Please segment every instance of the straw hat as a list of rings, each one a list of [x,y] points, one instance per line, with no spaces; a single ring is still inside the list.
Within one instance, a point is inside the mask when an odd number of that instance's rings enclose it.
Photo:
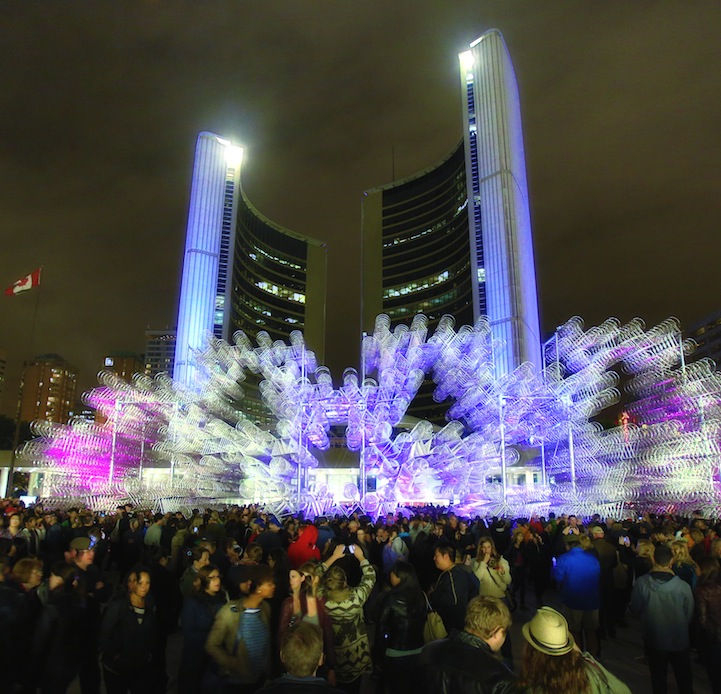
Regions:
[[[559,656],[569,653],[574,647],[574,640],[568,630],[568,624],[563,615],[549,607],[541,607],[533,618],[522,627],[523,636],[532,647],[546,655]]]

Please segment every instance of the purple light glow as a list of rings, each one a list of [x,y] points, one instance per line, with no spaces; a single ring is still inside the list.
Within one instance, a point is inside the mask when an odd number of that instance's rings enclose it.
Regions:
[[[233,346],[212,338],[197,356],[196,366],[205,381],[190,389],[163,377],[153,380],[138,376],[131,385],[108,373],[100,373],[101,385],[86,395],[86,401],[108,419],[103,425],[77,421],[67,426],[36,423],[38,438],[27,444],[21,455],[49,472],[46,496],[115,498],[212,500],[255,499],[278,510],[303,510],[312,514],[358,507],[373,513],[420,501],[450,502],[474,512],[524,512],[554,508],[613,515],[629,505],[666,509],[711,508],[721,500],[718,475],[721,422],[721,380],[712,362],[683,363],[694,345],[680,340],[678,324],[670,318],[647,332],[638,318],[623,326],[613,318],[584,332],[581,319],[570,319],[544,347],[545,366],[541,374],[527,363],[497,379],[493,360],[498,344],[486,319],[454,330],[452,317],[445,317],[429,338],[425,317],[417,316],[410,328],[392,325],[386,316],[379,316],[373,334],[363,337],[361,374],[349,368],[335,391],[327,368],[319,367],[299,332],[292,335],[290,346],[260,336],[255,349],[244,335],[237,335]],[[377,491],[364,495],[355,484],[345,484],[346,502],[332,498],[326,487],[307,488],[306,473],[320,464],[314,452],[328,449],[331,425],[346,425],[346,445],[360,454],[361,476],[376,475]],[[421,420],[407,430],[399,424],[426,373],[436,382],[435,399],[448,403],[448,424],[440,430]],[[260,393],[278,422],[274,434],[261,430],[228,404],[239,397],[246,369],[261,374]],[[620,398],[615,364],[631,376],[624,388],[635,400],[625,407],[633,422],[607,431],[591,419]]]

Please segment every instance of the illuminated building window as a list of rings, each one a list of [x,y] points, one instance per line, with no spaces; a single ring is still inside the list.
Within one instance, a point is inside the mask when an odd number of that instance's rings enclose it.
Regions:
[[[260,247],[256,246],[255,249],[258,253],[275,262],[286,267],[298,270],[303,270],[303,267],[299,264],[272,254]],[[248,254],[250,258],[257,261],[258,258],[256,253],[250,252]]]
[[[383,242],[383,247],[387,248],[404,244],[437,232],[438,231],[449,225],[449,220],[443,219],[432,226],[421,231],[412,234],[394,238],[390,241]],[[463,203],[458,207],[453,215],[452,220],[454,219],[465,210],[468,204],[468,200],[466,198]]]
[[[305,304],[305,295],[299,292],[294,291],[286,287],[281,287],[262,280],[256,282],[255,285],[260,289],[266,292],[297,303]]]
[[[449,273],[447,270],[441,273],[419,281],[388,288],[383,290],[383,298],[386,299],[394,298],[425,290],[432,287],[447,281],[449,278]]]

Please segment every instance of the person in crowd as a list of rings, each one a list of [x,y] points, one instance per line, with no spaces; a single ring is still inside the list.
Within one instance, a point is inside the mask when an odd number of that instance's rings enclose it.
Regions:
[[[390,590],[381,595],[373,648],[373,658],[376,671],[381,673],[381,682],[378,692],[394,693],[407,689],[414,692],[417,682],[415,675],[420,655],[424,643],[423,630],[426,620],[425,599],[421,590],[415,570],[411,564],[403,560],[398,560],[389,573]]]
[[[435,541],[434,536],[428,534],[424,531],[420,531],[416,536],[409,552],[409,561],[414,567],[422,590],[429,591],[437,577],[437,570],[434,563],[434,549]]]
[[[533,583],[535,603],[538,606],[543,604],[543,595],[550,582],[552,564],[550,540],[541,522],[535,517],[529,524],[528,540],[523,544],[524,560],[528,573],[528,577]]]
[[[474,592],[478,594],[478,580],[473,573],[456,564],[456,551],[454,545],[442,540],[436,546],[434,554],[434,561],[437,569],[441,572],[433,588],[430,598],[431,607],[440,615],[446,629],[450,633],[452,629],[463,629],[466,607]]]
[[[642,538],[636,542],[636,551],[631,561],[634,583],[642,576],[647,574],[653,569],[654,546],[650,539]]]
[[[691,557],[689,551],[687,542],[680,540],[676,540],[671,543],[671,547],[673,555],[672,567],[673,573],[686,582],[693,591],[696,587],[698,576],[700,572],[697,564]]]
[[[508,561],[497,552],[493,539],[489,536],[480,537],[476,557],[470,561],[470,567],[479,582],[479,595],[501,599],[510,609],[509,598],[509,589],[511,582],[511,572]],[[506,639],[502,648],[502,653],[507,665],[512,666],[513,661],[512,644],[510,639]]]
[[[520,523],[513,531],[511,542],[505,556],[511,569],[512,582],[511,587],[515,600],[515,593],[519,594],[521,608],[526,609],[526,601],[527,579],[529,571],[526,555],[526,547],[530,533],[527,525]]]
[[[592,551],[599,560],[600,568],[599,590],[600,594],[599,626],[599,636],[603,638],[610,637],[615,638],[616,634],[615,609],[613,604],[615,587],[614,580],[614,569],[618,563],[618,554],[615,546],[605,539],[605,529],[600,525],[593,525],[590,530],[591,542],[593,546]]]
[[[721,568],[716,560],[711,557],[703,557],[700,561],[702,572],[695,594],[695,615],[699,636],[698,640],[699,648],[714,694],[721,694]]]
[[[275,548],[268,554],[268,564],[273,570],[274,581],[276,588],[274,596],[268,600],[271,610],[271,646],[273,658],[273,669],[271,674],[275,676],[281,672],[281,664],[279,658],[279,651],[280,643],[278,639],[278,630],[282,606],[290,591],[289,576],[291,565],[286,550],[282,548]]]
[[[158,623],[157,636],[158,641],[154,649],[156,655],[152,664],[159,684],[166,689],[168,680],[166,657],[167,643],[169,636],[177,629],[178,619],[182,602],[182,598],[177,580],[169,569],[170,553],[166,547],[154,545],[145,549],[150,563],[151,586],[151,593],[156,606]]]
[[[85,641],[81,650],[82,658],[80,673],[80,683],[83,694],[95,694],[99,693],[101,676],[98,661],[98,642],[101,620],[102,607],[111,596],[111,585],[106,581],[101,569],[94,564],[95,552],[90,537],[79,536],[70,541],[69,563],[74,566],[78,589],[87,602],[88,608],[88,628],[84,635]]]
[[[166,516],[162,513],[159,512],[154,515],[152,524],[147,529],[144,535],[143,542],[145,548],[162,545],[161,544],[162,531],[166,524]]]
[[[140,561],[142,555],[143,545],[143,530],[141,525],[141,521],[138,517],[129,518],[128,528],[121,537],[120,560],[119,566],[121,574],[125,574]]]
[[[370,649],[363,609],[375,583],[376,578],[375,571],[359,546],[351,545],[350,552],[360,566],[362,575],[360,583],[355,587],[349,586],[346,571],[336,564],[345,554],[345,545],[338,544],[329,558],[319,565],[318,570],[321,576],[320,594],[325,600],[325,607],[333,626],[336,657],[336,676],[337,686],[346,691],[357,694],[360,689],[361,676],[372,669]]]
[[[271,673],[271,656],[270,609],[267,600],[273,597],[275,590],[272,568],[259,564],[253,571],[250,593],[223,606],[216,616],[205,644],[205,649],[216,665],[224,693],[249,694],[256,691],[265,681]]]
[[[518,691],[516,677],[497,655],[506,639],[512,622],[510,612],[504,603],[496,598],[477,596],[467,604],[463,630],[454,630],[447,638],[429,643],[422,650],[419,670],[420,692],[430,694],[442,692],[504,694]]]
[[[511,582],[511,571],[508,561],[497,552],[493,539],[489,536],[484,536],[479,539],[476,557],[469,562],[471,569],[479,581],[479,595],[507,600],[507,592]]]
[[[311,694],[316,693],[339,694],[343,691],[334,687],[324,679],[318,676],[318,669],[324,661],[324,639],[320,628],[316,625],[306,622],[299,622],[286,631],[281,642],[280,657],[287,672],[277,679],[265,686],[259,693],[266,694]]]
[[[398,525],[394,524],[387,528],[388,534],[388,542],[383,549],[382,559],[384,576],[387,577],[398,560],[407,560],[409,555],[409,548],[400,536],[400,529]]]
[[[169,569],[174,576],[180,577],[183,565],[183,549],[187,537],[189,533],[188,523],[185,519],[177,520],[176,531],[171,540],[171,556],[169,565]]]
[[[33,635],[32,658],[33,668],[37,677],[36,682],[42,694],[64,694],[80,671],[80,655],[83,644],[83,633],[87,627],[86,623],[88,618],[86,606],[78,591],[74,567],[62,561],[53,564],[48,580],[38,589],[38,595],[43,605],[37,627]]]
[[[26,542],[29,556],[43,559],[44,549],[45,531],[36,515],[28,515],[25,519],[24,526],[19,534]]]
[[[16,539],[14,538],[24,539],[22,533],[22,520],[19,513],[12,513],[6,520],[6,524],[0,531],[0,537],[7,538],[11,540]]]
[[[321,557],[320,551],[317,545],[318,539],[318,530],[313,524],[302,524],[298,538],[288,546],[288,556],[292,568],[297,570],[302,565],[309,561],[320,561]]]
[[[355,544],[356,544],[362,548],[365,557],[369,556],[370,546],[369,540],[369,536],[364,526],[358,528],[355,534],[356,538]]]
[[[330,524],[329,519],[323,515],[316,518],[316,522],[318,531],[318,536],[317,545],[322,555],[325,551],[327,543],[336,538],[336,533]]]
[[[24,691],[30,687],[33,675],[32,669],[31,648],[32,636],[41,614],[42,604],[38,596],[37,590],[42,581],[42,563],[39,559],[31,557],[23,557],[16,562],[3,584],[7,609],[13,613],[6,623],[0,623],[0,629],[11,630],[12,640],[11,648],[0,654],[3,660],[7,657],[8,664],[12,663],[12,670],[5,673],[11,682],[16,683]],[[0,605],[0,617],[4,617],[4,611]]]
[[[285,533],[281,533],[282,525],[278,519],[273,515],[269,515],[267,523],[263,521],[258,521],[258,526],[261,531],[255,539],[255,542],[261,546],[263,550],[263,559],[266,560],[271,550],[284,548],[283,539]]]
[[[689,625],[693,615],[694,605],[693,594],[688,584],[674,574],[671,565],[673,557],[671,549],[666,544],[658,544],[654,552],[654,564],[651,571],[636,581],[631,595],[630,610],[641,618],[643,629],[643,642],[651,677],[652,690],[654,694],[666,693],[667,668],[670,663],[674,673],[678,689],[681,694],[690,694],[693,690],[690,654]]]
[[[333,686],[336,682],[336,663],[333,630],[333,625],[325,609],[323,600],[318,597],[318,588],[321,576],[317,573],[315,564],[309,562],[296,569],[292,569],[289,573],[289,584],[290,594],[282,604],[278,629],[278,643],[282,643],[286,633],[301,621],[305,621],[320,626],[323,639],[324,662],[321,667],[324,678]]]
[[[585,635],[586,650],[596,657],[599,652],[599,637],[600,579],[601,567],[598,558],[590,551],[592,547],[590,539],[586,536],[570,533],[565,541],[568,550],[558,558],[554,573],[559,589],[564,614],[576,642],[581,646]]]
[[[109,603],[103,617],[99,640],[106,694],[120,694],[155,691],[158,685],[151,664],[157,642],[158,619],[154,601],[150,593],[151,581],[150,570],[140,567],[130,571],[127,583],[128,592]]]
[[[203,566],[207,566],[210,562],[210,551],[204,547],[194,547],[190,552],[190,563],[181,577],[180,582],[180,592],[184,598],[189,596],[198,589],[199,583],[198,572]]]
[[[549,607],[541,607],[533,618],[521,628],[525,640],[521,673],[521,682],[528,694],[559,694],[563,692],[578,694],[631,694],[630,689],[604,667],[588,653],[582,653],[569,630],[567,622],[563,615]]]
[[[181,627],[183,642],[178,679],[178,694],[196,694],[201,691],[204,675],[206,679],[206,685],[210,685],[216,678],[215,672],[209,669],[210,659],[205,650],[205,644],[217,614],[228,601],[227,596],[221,586],[221,573],[215,565],[209,564],[200,568],[198,572],[198,587],[184,601],[181,616]]]
[[[257,565],[263,561],[263,549],[259,544],[252,542],[247,545],[244,555],[241,560],[242,564]]]

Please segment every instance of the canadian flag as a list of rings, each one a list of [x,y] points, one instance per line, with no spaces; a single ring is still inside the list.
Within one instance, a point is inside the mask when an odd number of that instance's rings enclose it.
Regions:
[[[40,285],[41,269],[40,267],[28,275],[18,280],[12,285],[5,290],[5,295],[12,296],[19,293],[33,288]]]

